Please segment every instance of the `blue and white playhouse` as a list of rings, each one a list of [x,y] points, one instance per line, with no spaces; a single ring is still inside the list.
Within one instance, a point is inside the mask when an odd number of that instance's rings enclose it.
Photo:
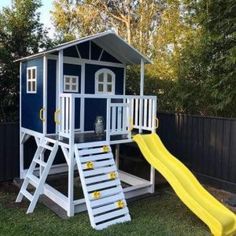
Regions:
[[[151,61],[127,43],[112,30],[62,44],[49,50],[20,59],[20,176],[24,181],[16,201],[20,202],[25,196],[30,202],[27,213],[33,212],[40,195],[44,194],[66,211],[68,216],[72,216],[87,209],[92,227],[96,229],[102,229],[112,224],[129,221],[130,217],[125,198],[126,199],[154,192],[154,169],[150,167],[150,177],[149,181],[119,170],[119,144],[132,142],[132,132],[141,133],[145,131],[155,132],[156,120],[156,96],[144,96],[143,92],[144,84],[144,64]],[[141,64],[140,77],[140,95],[130,96],[125,95],[126,77],[126,66]],[[45,182],[47,175],[68,172],[68,192],[66,196]],[[37,148],[29,169],[24,169],[24,143],[32,136],[36,140]],[[85,199],[74,199],[74,174],[78,171]],[[104,122],[104,133],[98,135],[94,131],[95,122],[97,117],[102,117]],[[60,147],[66,160],[64,164],[52,165],[56,157]],[[34,193],[27,190],[29,184],[35,187]],[[111,145],[115,145],[115,159],[111,150]],[[120,183],[126,183],[124,190]]]

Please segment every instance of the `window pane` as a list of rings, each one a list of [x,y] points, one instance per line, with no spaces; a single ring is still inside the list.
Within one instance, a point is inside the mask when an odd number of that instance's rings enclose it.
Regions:
[[[75,91],[76,91],[76,85],[72,85],[72,90]]]
[[[72,83],[76,84],[77,78],[75,77],[72,78]]]
[[[36,73],[35,69],[32,69],[32,79],[35,79],[36,77]]]
[[[34,80],[32,83],[32,92],[35,92],[36,90],[36,84]]]
[[[26,78],[31,79],[31,70],[28,70],[28,77]]]
[[[98,90],[99,92],[103,92],[103,84],[98,84]]]
[[[112,85],[108,84],[107,87],[107,92],[112,92]]]
[[[28,82],[28,91],[31,92],[31,82]]]
[[[99,74],[98,80],[99,82],[103,82],[104,80],[104,73],[100,73],[102,74]]]
[[[70,86],[69,85],[65,85],[65,89],[66,91],[70,90]]]
[[[112,75],[111,74],[107,74],[107,82],[112,82]]]

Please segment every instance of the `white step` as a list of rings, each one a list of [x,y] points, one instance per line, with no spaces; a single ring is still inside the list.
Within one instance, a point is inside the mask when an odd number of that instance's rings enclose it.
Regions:
[[[87,190],[88,192],[95,191],[103,189],[112,187],[117,186],[121,185],[120,184],[120,183],[119,179],[115,179],[117,180],[109,180],[105,182],[100,183],[87,186]]]
[[[97,161],[101,160],[112,159],[113,157],[112,158],[112,153],[107,153],[103,154],[93,155],[90,156],[80,157],[81,159],[81,163],[85,163],[89,161]]]
[[[117,170],[115,166],[113,165],[114,166],[100,168],[98,169],[88,170],[84,171],[84,177],[95,176],[95,175],[109,173]]]
[[[32,174],[29,174],[25,177],[29,179],[29,183],[32,184],[36,189],[38,187],[40,180],[39,178]]]
[[[47,163],[39,159],[37,159],[33,161],[43,167],[47,167],[46,166]]]
[[[41,146],[45,149],[52,151],[53,149],[53,147],[47,144],[41,144]]]
[[[93,166],[94,169],[101,167],[104,167],[113,165],[113,160],[111,159],[107,160],[101,161],[95,161],[97,162],[89,161],[93,164],[94,168]],[[87,164],[87,162],[82,165],[83,170],[87,170],[88,169]]]
[[[29,190],[23,189],[20,191],[29,201],[32,201],[33,199],[33,195],[29,192],[27,191]]]
[[[114,195],[119,193],[123,191],[120,185],[119,186],[109,189],[100,191],[101,197],[102,198]],[[93,200],[94,200],[93,194],[92,193],[89,195],[90,197],[91,202]]]

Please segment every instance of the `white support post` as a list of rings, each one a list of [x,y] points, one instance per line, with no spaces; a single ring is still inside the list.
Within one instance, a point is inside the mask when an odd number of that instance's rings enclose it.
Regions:
[[[47,59],[46,55],[44,55],[43,60],[43,106],[45,110],[44,115],[45,122],[44,120],[43,124],[43,134],[46,135],[47,131]]]
[[[80,110],[80,126],[81,132],[84,132],[84,126],[85,110],[85,99],[83,95],[85,94],[85,63],[82,63],[81,66],[81,93],[82,97],[79,99],[81,99]]]
[[[142,98],[144,94],[144,61],[142,57],[141,62],[140,78],[140,97],[141,95],[139,106],[139,133],[142,133],[143,119],[143,98]]]
[[[74,156],[74,131],[75,125],[74,127],[75,110],[74,101],[75,99],[72,93],[70,96],[70,118],[69,116],[70,121],[70,125],[69,129],[70,133],[69,144],[69,153],[68,172],[68,209],[67,214],[69,217],[74,216],[74,167],[75,163]]]
[[[22,97],[21,99],[22,93],[22,62],[20,62],[20,66],[19,71],[20,75],[19,92],[19,110],[20,108],[19,114],[20,118],[19,121],[20,119],[19,126],[20,126],[19,130],[20,135],[19,139],[20,145],[19,144],[20,148],[19,152],[20,154],[20,169],[19,171],[21,180],[23,178],[24,162],[24,145],[22,141],[21,143],[23,132],[21,131],[22,123],[22,110],[21,112],[22,107],[21,105]]]
[[[111,108],[110,106],[111,100],[109,97],[107,100],[107,105],[106,120],[106,141],[110,142],[110,118],[111,110],[110,112]]]
[[[141,65],[140,76],[140,96],[143,96],[144,94],[144,61],[142,57],[141,61]]]
[[[153,111],[152,113],[153,117],[152,128],[152,133],[155,133],[156,132],[155,125],[155,120],[157,109],[157,100],[155,96],[155,100],[154,98],[152,106]],[[150,176],[151,188],[150,192],[153,193],[155,192],[155,168],[151,166],[150,171]]]
[[[63,50],[61,50],[59,51],[58,60],[57,68],[58,70],[57,87],[57,105],[56,109],[62,108],[61,107],[60,95],[63,91],[63,73],[64,75],[63,68],[64,63],[63,56]],[[56,126],[56,131],[59,132],[59,128],[57,124],[55,124]],[[62,117],[60,117],[61,119],[59,120],[62,120]]]
[[[119,164],[120,150],[120,144],[116,144],[115,153],[115,160],[118,171],[119,169]]]

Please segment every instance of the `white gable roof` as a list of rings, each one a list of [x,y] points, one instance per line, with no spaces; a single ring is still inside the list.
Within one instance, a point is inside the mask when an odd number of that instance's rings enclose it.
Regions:
[[[43,51],[36,54],[31,55],[27,57],[22,58],[15,61],[21,61],[35,58],[44,55],[59,51],[88,41],[92,41],[105,50],[114,57],[123,63],[128,65],[135,64],[140,64],[142,58],[144,61],[144,63],[151,63],[150,59],[149,59],[125,41],[118,35],[114,32],[115,31],[110,30],[108,31],[107,31],[90,36],[85,37],[68,42],[59,45],[49,50]]]

